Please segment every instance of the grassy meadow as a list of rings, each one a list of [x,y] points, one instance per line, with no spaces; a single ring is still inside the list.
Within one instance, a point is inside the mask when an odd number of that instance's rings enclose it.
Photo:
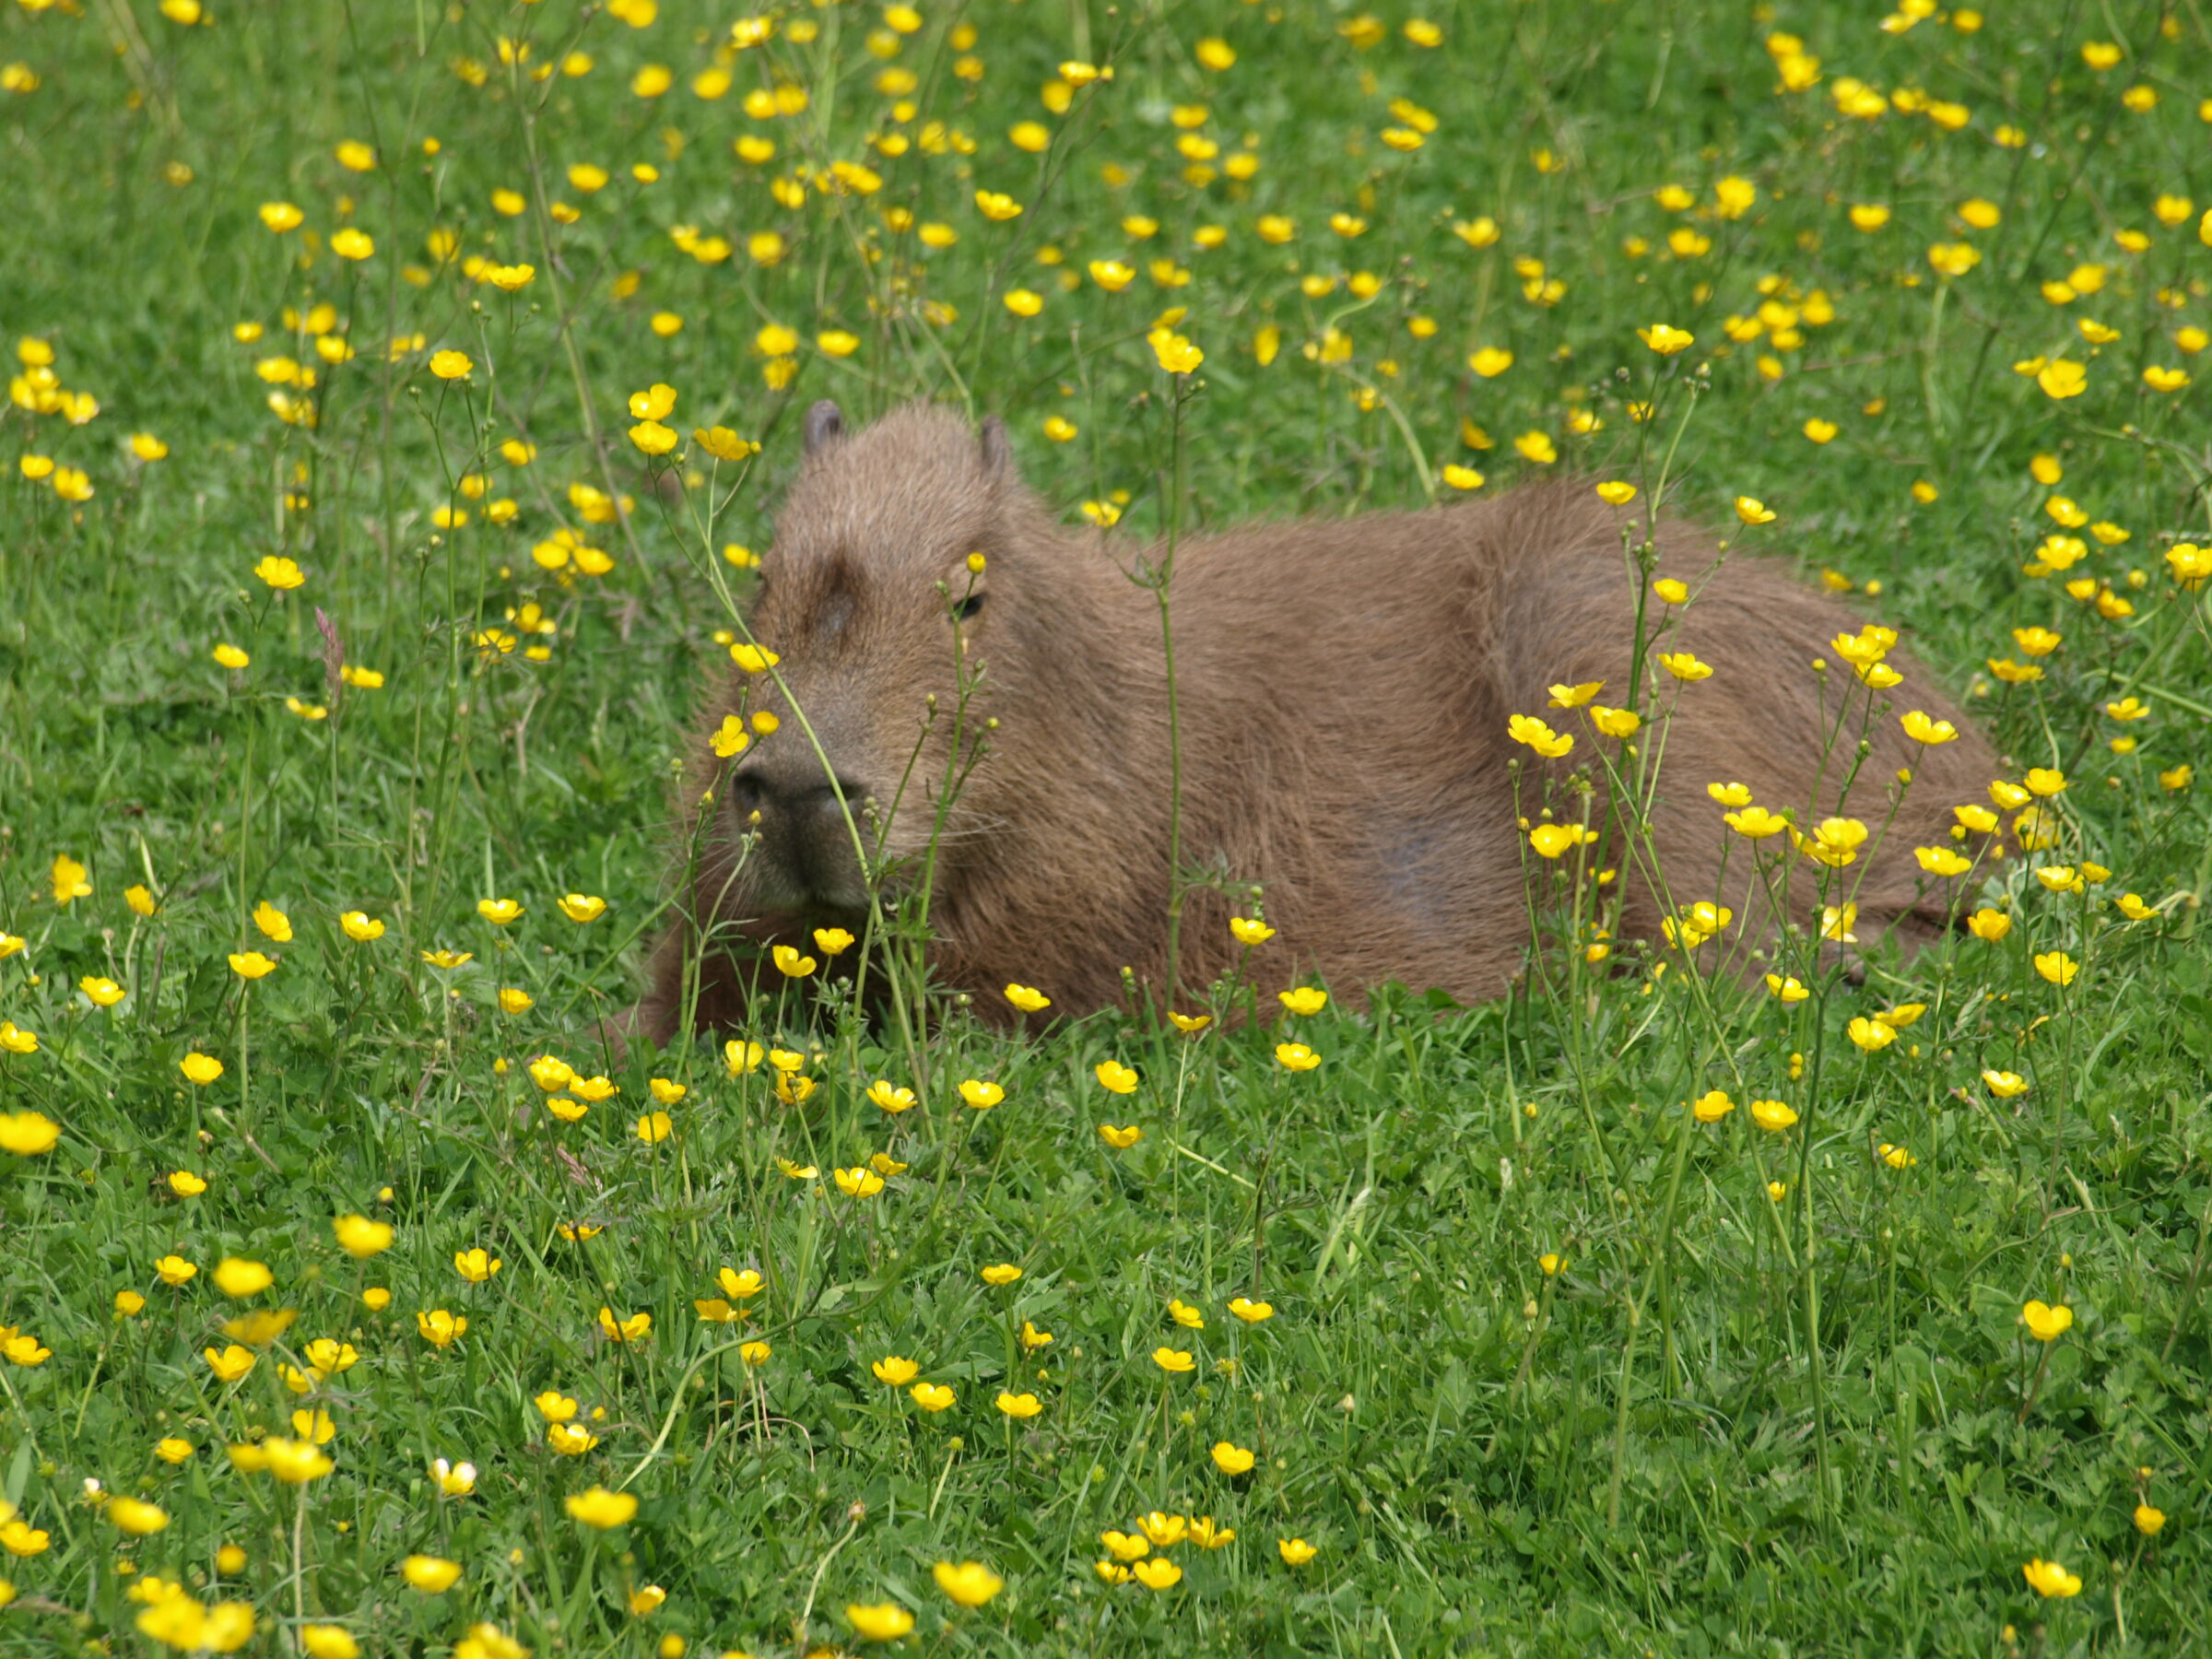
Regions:
[[[719,9],[690,0],[7,0],[1,9],[0,803],[0,1653],[528,1654],[2144,1654],[2190,1652],[2212,1620],[2212,1006],[2206,340],[2212,320],[2212,33],[2194,4],[1783,5],[988,0]],[[667,916],[691,700],[732,645],[808,403],[834,396],[853,422],[919,394],[1006,419],[1030,482],[1135,551],[1167,525],[1439,503],[1563,472],[1612,490],[1630,526],[1663,499],[1853,597],[1987,724],[2010,768],[1920,862],[1961,926],[1912,959],[1841,941],[1855,832],[1814,804],[1713,799],[1712,833],[1801,884],[1788,935],[1749,940],[1709,905],[1649,944],[1602,936],[1609,888],[1535,802],[1526,866],[1538,946],[1511,999],[1463,1009],[1420,987],[1329,987],[1253,1023],[1234,983],[1008,1040],[935,986],[926,1016],[869,1023],[786,992],[751,1028],[616,1061],[599,1041]],[[1838,642],[1838,749],[1915,707],[1872,632]],[[1653,777],[1588,707],[1552,710],[1589,763],[1698,800],[1726,779]],[[1695,679],[1624,693],[1658,722]]]

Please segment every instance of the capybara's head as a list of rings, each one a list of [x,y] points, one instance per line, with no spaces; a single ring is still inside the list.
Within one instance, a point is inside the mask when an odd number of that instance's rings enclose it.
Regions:
[[[778,518],[749,624],[753,638],[780,657],[775,673],[752,676],[750,707],[775,714],[779,729],[745,750],[726,772],[722,808],[728,835],[754,837],[721,909],[809,914],[858,912],[868,903],[859,850],[887,865],[891,881],[912,877],[919,854],[970,832],[939,818],[949,778],[970,787],[987,688],[960,710],[963,656],[971,667],[995,652],[1013,573],[1004,566],[1010,524],[1028,517],[1003,427],[994,418],[976,430],[956,414],[924,406],[907,406],[857,431],[847,431],[836,406],[823,401],[806,415],[804,461]]]

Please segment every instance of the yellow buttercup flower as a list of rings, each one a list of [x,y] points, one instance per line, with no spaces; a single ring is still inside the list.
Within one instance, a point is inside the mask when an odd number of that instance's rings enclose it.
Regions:
[[[1204,353],[1184,336],[1165,327],[1153,329],[1147,336],[1160,368],[1173,374],[1188,374],[1203,364]]]
[[[295,1412],[294,1422],[306,1424],[306,1437],[298,1440],[272,1436],[260,1442],[266,1472],[283,1484],[301,1486],[327,1476],[335,1470],[335,1462],[317,1448],[335,1431],[331,1418],[324,1412]]]
[[[2079,395],[2087,389],[2088,378],[2085,366],[2062,358],[2043,363],[2033,373],[2038,384],[2046,394],[2055,400],[2064,400]]]
[[[1766,839],[1780,833],[1790,827],[1787,819],[1761,806],[1752,806],[1740,811],[1724,813],[1724,820],[1735,833],[1747,839]]]
[[[1763,1129],[1772,1133],[1782,1133],[1798,1123],[1798,1114],[1784,1102],[1775,1100],[1759,1100],[1751,1102],[1749,1109],[1754,1121]]]
[[[634,1516],[639,1504],[636,1496],[627,1493],[613,1493],[595,1486],[582,1493],[571,1495],[565,1501],[568,1512],[574,1518],[588,1525],[603,1530],[625,1524]]]
[[[354,1214],[335,1218],[333,1224],[334,1234],[341,1248],[358,1259],[367,1259],[389,1248],[394,1240],[394,1230],[391,1225]]]
[[[979,1562],[964,1561],[957,1565],[939,1560],[933,1568],[933,1576],[940,1590],[959,1606],[972,1608],[982,1606],[994,1598],[1004,1586],[1005,1580]]]
[[[2010,932],[2013,919],[2006,913],[1985,907],[1976,911],[1967,918],[1968,928],[1976,937],[1989,943],[1998,943]]]
[[[1100,1541],[1111,1554],[1119,1561],[1129,1562],[1143,1559],[1150,1554],[1152,1547],[1148,1540],[1140,1534],[1125,1534],[1110,1529],[1100,1535]]]
[[[2037,972],[2048,982],[2063,988],[2071,984],[2079,971],[2079,965],[2063,950],[2034,954],[2032,960]]]
[[[918,1375],[919,1368],[915,1361],[892,1354],[872,1363],[871,1371],[877,1381],[892,1387],[904,1387]]]
[[[1532,829],[1529,838],[1532,850],[1546,859],[1557,859],[1586,841],[1597,840],[1596,833],[1576,825],[1542,824]]]
[[[1868,1052],[1878,1052],[1896,1041],[1896,1032],[1892,1027],[1878,1020],[1873,1020],[1855,1016],[1847,1026],[1847,1035],[1855,1045]]]
[[[1932,243],[1927,251],[1927,262],[1941,276],[1953,278],[1965,276],[1980,265],[1983,256],[1979,249],[1964,241]]]
[[[1558,733],[1546,722],[1535,716],[1513,714],[1508,719],[1508,735],[1511,739],[1530,747],[1547,759],[1559,759],[1571,751],[1574,742],[1572,735]],[[1576,707],[1588,699],[1575,700],[1581,688],[1554,687],[1552,700],[1555,707]]]
[[[443,1309],[418,1312],[417,1318],[418,1334],[434,1347],[444,1349],[466,1333],[469,1321],[464,1316],[457,1316]]]
[[[600,1443],[598,1437],[581,1426],[565,1420],[548,1423],[547,1439],[548,1447],[557,1453],[565,1456],[582,1456]],[[569,1402],[570,1409],[574,1410],[574,1402]]]
[[[913,1630],[915,1621],[912,1613],[894,1603],[848,1604],[844,1610],[845,1618],[858,1637],[865,1641],[881,1642],[898,1640]]]
[[[212,1277],[218,1288],[227,1298],[239,1299],[258,1294],[270,1287],[275,1280],[271,1270],[264,1264],[235,1257],[225,1257],[214,1270]]]
[[[868,1100],[886,1112],[897,1115],[912,1109],[917,1104],[917,1097],[912,1088],[896,1086],[886,1079],[876,1079],[865,1092]]]
[[[1972,867],[1972,861],[1949,848],[1921,847],[1914,850],[1916,860],[1924,870],[1939,877],[1949,878],[1964,874]]]
[[[653,1319],[651,1312],[641,1312],[618,1320],[609,1308],[603,1305],[598,1312],[597,1323],[602,1335],[612,1343],[632,1344],[644,1340],[651,1333]]]
[[[59,1126],[41,1112],[27,1110],[9,1113],[0,1113],[0,1148],[19,1157],[32,1157],[48,1151],[59,1141]],[[13,1032],[14,1027],[10,1026],[5,1029]]]
[[[1188,1522],[1184,1515],[1155,1511],[1139,1517],[1137,1525],[1148,1542],[1157,1548],[1170,1548],[1182,1542],[1187,1535]]]
[[[112,1008],[127,994],[116,982],[97,973],[88,973],[77,981],[77,989],[84,992],[84,999],[97,1008]]]
[[[1809,837],[1791,831],[1799,850],[1817,862],[1839,869],[1854,862],[1869,833],[1868,828],[1862,820],[1836,817],[1819,820]]]

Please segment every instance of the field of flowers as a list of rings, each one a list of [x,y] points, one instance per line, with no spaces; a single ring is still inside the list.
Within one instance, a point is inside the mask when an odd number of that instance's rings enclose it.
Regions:
[[[2212,36],[2194,5],[1777,5],[994,0],[718,10],[695,0],[6,0],[0,18],[0,331],[10,357],[0,453],[0,1653],[411,1655],[1220,1653],[1745,1654],[2182,1653],[2212,1621],[2212,955],[2206,947],[2212,481],[2202,369],[2212,313]],[[1534,822],[1526,865],[1541,946],[1511,999],[1464,1010],[1419,987],[1312,986],[1253,1022],[1236,986],[1009,1040],[951,1004],[894,1028],[786,995],[747,1030],[620,1056],[603,1041],[664,921],[691,700],[730,651],[807,403],[834,396],[854,422],[920,394],[1007,419],[1025,474],[1065,512],[1136,547],[1167,525],[1439,502],[1571,474],[1635,516],[1663,499],[1797,565],[1879,625],[1836,641],[1843,707],[1942,742],[1883,659],[1900,635],[1988,726],[2009,767],[1919,862],[1960,926],[1914,958],[1857,947],[1841,885],[1773,941],[1697,902],[1648,947],[1603,936],[1604,894],[1565,820]],[[1673,779],[1749,857],[1835,877],[1881,824],[1791,821],[1702,776]],[[1515,735],[1615,764],[1637,722],[1566,686]]]

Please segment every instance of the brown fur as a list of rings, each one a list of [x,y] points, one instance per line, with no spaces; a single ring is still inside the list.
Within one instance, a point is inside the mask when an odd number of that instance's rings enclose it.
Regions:
[[[1529,945],[1511,762],[1524,762],[1524,812],[1535,813],[1545,768],[1563,778],[1599,743],[1578,716],[1547,709],[1549,684],[1604,679],[1603,702],[1624,700],[1636,583],[1623,562],[1620,512],[1563,480],[1423,512],[1263,524],[1184,540],[1176,560],[1172,605],[1184,771],[1183,861],[1260,885],[1277,939],[1251,958],[1264,989],[1316,974],[1348,994],[1392,979],[1475,1000],[1502,994]],[[934,881],[932,970],[992,1019],[1018,1019],[998,993],[1010,980],[1041,987],[1070,1014],[1120,1001],[1124,966],[1156,987],[1164,979],[1170,748],[1161,636],[1153,599],[1124,574],[1138,551],[1126,541],[1061,528],[1015,475],[994,425],[980,441],[955,415],[917,405],[847,437],[825,407],[809,418],[810,451],[782,510],[752,622],[853,799],[888,806],[934,691],[941,710],[887,844],[910,859],[926,845],[950,741],[956,648],[940,582],[966,592],[965,555],[985,553],[984,607],[960,629],[986,679],[971,718],[996,717],[986,756],[948,808]],[[1672,902],[1713,898],[1725,831],[1704,784],[1735,780],[1803,821],[1844,808],[1879,829],[1893,772],[1916,759],[1890,713],[1875,721],[1873,751],[1846,803],[1837,797],[1851,740],[1814,788],[1824,741],[1809,658],[1830,656],[1830,700],[1852,678],[1828,642],[1858,620],[1770,560],[1733,553],[1665,646],[1696,651],[1716,672],[1679,692],[1653,821]],[[805,943],[813,925],[857,926],[863,897],[850,835],[829,795],[788,805],[828,782],[789,706],[764,677],[748,706],[779,713],[782,729],[732,762],[716,762],[700,739],[689,776],[718,776],[717,819],[688,897],[693,920],[664,941],[639,1026],[665,1041],[679,1018],[682,959],[712,919],[755,943]],[[1997,758],[1920,665],[1900,651],[1889,659],[1907,677],[1889,700],[1956,723],[1960,740],[1929,751],[1878,858],[1854,865],[1863,940],[1901,920],[1921,932],[1945,914],[1909,849],[1947,839],[1952,804],[1982,798]],[[1194,892],[1183,926],[1183,982],[1202,986],[1238,958],[1221,896]],[[739,1023],[755,952],[709,947],[697,1013],[705,1028]],[[1662,522],[1659,571],[1694,581],[1712,561],[1713,538],[1682,522]],[[1512,712],[1537,713],[1580,736],[1569,760],[1545,763],[1506,736]],[[1772,924],[1750,885],[1747,843],[1735,841],[1724,898],[1754,938]],[[1630,870],[1622,933],[1653,937],[1663,905]],[[734,871],[729,851],[746,811],[764,803],[759,842]],[[739,705],[744,676],[733,673],[708,701],[702,733]],[[1812,868],[1800,860],[1789,909],[1802,924],[1814,909]]]

